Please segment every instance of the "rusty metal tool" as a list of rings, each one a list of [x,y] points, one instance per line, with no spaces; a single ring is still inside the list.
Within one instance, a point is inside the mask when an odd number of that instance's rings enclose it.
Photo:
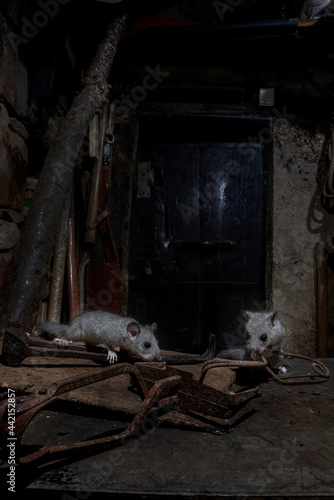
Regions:
[[[179,376],[180,380],[177,392],[178,400],[178,406],[181,412],[192,412],[199,413],[207,417],[213,417],[221,419],[228,419],[235,415],[245,404],[258,395],[259,389],[257,387],[235,393],[228,390],[218,390],[195,380],[193,374],[173,367],[167,366],[163,368],[155,367],[150,363],[143,363],[141,364],[136,364],[148,387],[152,386],[156,381],[169,377]]]
[[[201,370],[200,383],[203,383],[206,373],[211,369],[219,367],[239,368],[248,367],[248,368],[261,367],[265,368],[274,380],[282,384],[291,385],[304,384],[319,383],[328,381],[330,374],[329,369],[320,360],[301,355],[287,353],[280,351],[273,351],[273,353],[292,358],[301,358],[312,362],[312,367],[314,371],[319,377],[305,376],[299,377],[296,380],[296,377],[288,375],[278,375],[269,367],[267,359],[262,355],[260,361],[242,360],[232,360],[221,358],[216,358],[209,360],[202,365]]]
[[[254,367],[267,367],[268,363],[265,357],[261,357],[260,361],[237,360],[233,360],[221,358],[215,358],[207,361],[202,365],[201,370],[201,375],[199,381],[200,384],[202,384],[208,371],[215,368],[222,367],[222,368],[227,367],[231,368]]]
[[[45,389],[40,390],[38,394],[33,394],[15,399],[15,432],[18,460],[22,465],[41,460],[48,461],[85,454],[97,453],[121,444],[139,430],[155,404],[159,399],[159,406],[163,406],[163,398],[167,397],[168,404],[171,404],[170,390],[176,388],[181,380],[179,376],[168,377],[158,381],[148,390],[143,378],[137,367],[128,363],[123,363],[98,370],[92,374],[77,377],[57,382]],[[133,385],[135,385],[142,400],[141,406],[129,426],[119,434],[66,445],[52,446],[43,446],[32,452],[25,455],[21,453],[23,448],[21,444],[23,433],[30,421],[48,404],[64,393],[125,373],[130,375]],[[0,403],[0,430],[2,437],[6,439],[9,425],[8,406],[7,400]]]
[[[52,342],[33,335],[28,335],[22,328],[8,327],[5,333],[1,358],[1,363],[10,366],[19,366],[26,357],[46,357],[69,358],[76,358],[87,359],[100,362],[107,362],[107,354],[97,347],[96,348],[70,344],[65,348],[58,346]],[[169,364],[188,364],[201,363],[214,356],[215,348],[215,336],[211,335],[209,341],[209,346],[205,353],[201,355],[189,354],[185,353],[181,354],[177,354],[170,351],[163,351],[162,356],[164,361]]]
[[[319,377],[305,376],[299,377],[297,380],[294,376],[286,375],[278,375],[274,373],[269,366],[266,366],[266,370],[270,373],[274,380],[282,384],[288,385],[307,384],[320,383],[328,381],[330,376],[330,372],[328,368],[320,360],[301,355],[287,353],[279,351],[274,351],[274,353],[283,355],[287,357],[304,359],[312,362],[312,367],[314,371]]]
[[[106,353],[101,352],[89,351],[86,346],[74,345],[68,345],[65,349],[60,347],[56,347],[56,344],[51,341],[45,340],[35,336],[29,336],[23,329],[19,329],[12,327],[6,329],[4,337],[1,359],[2,364],[10,366],[19,366],[26,357],[46,357],[69,358],[74,358],[89,359],[95,361],[106,362],[107,358]]]

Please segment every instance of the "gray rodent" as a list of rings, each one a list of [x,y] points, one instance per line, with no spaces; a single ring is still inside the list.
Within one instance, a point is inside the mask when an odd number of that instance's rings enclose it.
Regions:
[[[282,364],[282,356],[278,354],[273,354],[273,351],[281,351],[281,347],[285,334],[285,330],[278,318],[276,311],[266,312],[259,312],[241,311],[241,317],[244,323],[245,337],[245,345],[238,347],[230,347],[219,352],[216,356],[228,359],[245,359],[258,360],[261,355],[266,357],[271,367],[275,368],[284,373],[288,370]]]
[[[157,329],[157,324],[141,326],[137,321],[132,318],[124,317],[104,311],[93,311],[84,313],[74,319],[70,325],[60,324],[52,322],[43,322],[39,327],[41,334],[59,344],[64,346],[73,341],[83,342],[87,345],[97,345],[102,344],[106,346],[108,351],[107,358],[110,364],[117,362],[117,355],[113,348],[119,347],[136,356],[146,361],[161,361],[161,357],[158,342],[155,336],[155,332]]]

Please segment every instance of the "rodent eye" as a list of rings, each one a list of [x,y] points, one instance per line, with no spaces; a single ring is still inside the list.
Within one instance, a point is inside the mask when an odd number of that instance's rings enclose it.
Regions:
[[[246,333],[246,338],[247,340],[250,339],[251,336],[249,332]]]
[[[262,334],[260,337],[260,340],[264,342],[267,340],[267,335],[266,334]]]
[[[151,347],[151,343],[149,342],[145,342],[144,345],[145,348],[148,349]]]

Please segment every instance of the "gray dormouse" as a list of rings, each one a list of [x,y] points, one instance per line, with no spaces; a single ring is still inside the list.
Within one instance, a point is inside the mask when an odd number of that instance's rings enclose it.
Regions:
[[[103,311],[91,311],[83,314],[75,318],[70,325],[60,324],[52,322],[42,322],[39,328],[41,334],[54,342],[64,346],[72,342],[83,342],[87,345],[96,345],[103,344],[107,349],[107,360],[111,364],[117,361],[117,353],[114,351],[115,347],[120,347],[129,353],[146,361],[160,361],[161,358],[159,346],[155,334],[157,327],[156,323],[144,326],[132,318],[119,316],[119,315]]]
[[[271,367],[278,370],[283,373],[287,371],[285,366],[282,363],[282,356],[272,351],[281,351],[282,347],[282,343],[285,335],[285,330],[282,324],[278,318],[277,312],[273,311],[269,312],[261,312],[241,311],[241,317],[243,321],[244,331],[244,345],[234,347],[230,346],[218,353],[217,356],[228,359],[247,359],[256,361],[262,356],[266,357]]]

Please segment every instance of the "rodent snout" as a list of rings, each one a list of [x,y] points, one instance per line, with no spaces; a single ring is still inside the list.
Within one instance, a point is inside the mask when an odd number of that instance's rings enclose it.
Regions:
[[[251,349],[249,352],[250,355],[252,360],[254,361],[258,361],[261,354],[258,350]]]
[[[272,349],[268,348],[262,350],[258,349],[251,349],[249,350],[249,354],[250,356],[253,361],[259,361],[264,356],[268,358],[269,357],[272,355]]]

